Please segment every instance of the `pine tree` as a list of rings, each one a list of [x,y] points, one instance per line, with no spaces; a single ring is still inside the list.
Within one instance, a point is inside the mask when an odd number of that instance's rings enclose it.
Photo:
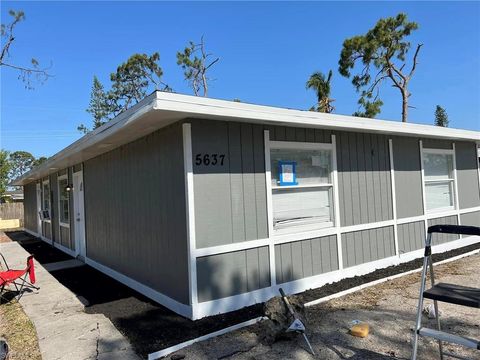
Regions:
[[[111,111],[107,97],[103,86],[99,80],[96,76],[94,76],[90,99],[89,107],[85,110],[92,115],[93,119],[93,130],[99,127],[105,123],[110,120],[109,115]],[[78,128],[79,131],[86,133],[90,131],[83,123]]]
[[[344,41],[339,62],[339,71],[342,76],[352,79],[352,83],[360,94],[359,104],[365,108],[365,112],[358,112],[358,114],[367,114],[372,117],[378,114],[383,104],[379,98],[379,88],[383,81],[388,79],[394,87],[398,89],[402,98],[402,122],[408,122],[408,101],[411,94],[407,88],[415,72],[418,63],[417,58],[423,44],[418,44],[414,53],[410,70],[406,69],[407,57],[411,44],[407,39],[410,34],[418,28],[418,24],[414,22],[408,22],[406,14],[401,13],[394,17],[380,19],[375,26],[364,35],[355,36]],[[356,74],[350,74],[357,64],[361,66],[361,70]]]
[[[448,116],[446,110],[439,105],[436,106],[435,115],[435,125],[438,126],[444,127],[448,127],[449,123]]]

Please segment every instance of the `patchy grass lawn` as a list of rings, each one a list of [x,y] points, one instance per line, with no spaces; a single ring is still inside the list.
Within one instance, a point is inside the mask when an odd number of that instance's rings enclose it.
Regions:
[[[0,304],[0,337],[6,339],[10,348],[10,355],[9,360],[41,360],[41,356],[38,343],[36,331],[32,323],[23,310],[20,304],[15,299],[7,303]]]

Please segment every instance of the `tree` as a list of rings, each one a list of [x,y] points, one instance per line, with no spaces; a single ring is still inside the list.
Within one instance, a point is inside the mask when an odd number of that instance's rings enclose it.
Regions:
[[[150,56],[143,54],[134,54],[125,62],[118,66],[117,71],[109,76],[113,86],[107,95],[107,110],[110,103],[111,110],[115,116],[129,108],[140,101],[146,96],[148,88],[153,85],[156,90],[171,91],[171,88],[161,80],[163,73],[162,69],[158,64],[160,57],[159,53],[155,52]]]
[[[0,152],[0,197],[4,194],[7,188],[7,186],[9,182],[9,178],[10,168],[11,168],[9,160],[8,161],[9,152],[5,150],[1,149]]]
[[[158,63],[160,56],[158,51],[149,56],[146,54],[135,54],[129,57],[126,62],[119,65],[115,73],[111,73],[110,78],[112,84],[110,90],[106,91],[101,83],[95,75],[94,77],[89,106],[86,111],[92,115],[93,119],[93,130],[102,125],[140,101],[147,95],[147,91],[153,87],[157,90],[168,91],[173,90],[165,83],[161,79],[163,72]],[[86,133],[91,130],[82,123],[77,129],[82,132]]]
[[[9,177],[10,181],[14,180],[27,172],[34,166],[35,162],[35,157],[31,153],[24,151],[17,151],[10,153],[9,158],[10,168]]]
[[[48,160],[48,158],[43,156],[34,160],[33,167],[36,167],[42,164]]]
[[[417,58],[423,44],[418,44],[413,57],[410,71],[405,71],[407,55],[412,44],[404,39],[419,27],[416,22],[408,22],[406,14],[401,13],[394,17],[389,17],[378,21],[374,28],[368,31],[365,35],[355,36],[344,41],[339,62],[339,71],[341,75],[350,78],[352,70],[358,61],[363,64],[363,69],[357,74],[352,77],[352,83],[361,95],[359,102],[369,112],[375,115],[380,112],[381,102],[378,97],[381,83],[386,79],[390,79],[394,87],[398,88],[402,98],[402,121],[407,123],[408,115],[408,100],[411,94],[408,90],[408,85],[415,72],[418,63]],[[372,76],[372,66],[376,74]]]
[[[200,96],[200,92],[202,91],[201,96],[206,97],[208,96],[208,85],[211,80],[207,75],[209,69],[220,60],[218,57],[211,61],[209,59],[214,55],[206,52],[204,38],[202,35],[200,43],[196,44],[192,41],[190,41],[188,46],[181,52],[177,52],[177,64],[181,66],[184,71],[184,76],[191,86],[195,96]],[[195,55],[199,53],[199,57]]]
[[[312,89],[316,92],[317,98],[317,105],[312,107],[310,110],[319,112],[330,113],[334,111],[334,107],[330,104],[335,100],[330,98],[331,87],[330,84],[332,77],[332,70],[330,70],[327,77],[321,72],[314,72],[306,83],[306,89]]]
[[[27,89],[33,89],[32,82],[32,76],[41,83],[45,81],[51,76],[45,68],[41,68],[38,61],[34,58],[30,59],[30,66],[24,66],[11,63],[6,61],[10,56],[10,48],[15,40],[14,29],[21,21],[25,20],[25,15],[23,11],[9,10],[9,14],[13,19],[9,24],[1,24],[1,41],[3,45],[0,54],[0,67],[4,67],[12,69],[19,72],[19,80],[23,81]]]
[[[358,103],[363,107],[364,111],[358,110],[352,114],[353,116],[369,118],[373,118],[378,114],[380,113],[382,104],[384,103],[379,99],[375,99],[374,101],[368,101],[368,100],[364,98],[360,98],[358,102]]]
[[[435,115],[435,125],[438,126],[444,127],[448,127],[449,124],[448,115],[445,109],[439,105],[436,106]]]
[[[105,123],[110,120],[109,116],[112,112],[112,106],[108,99],[103,86],[96,76],[94,76],[89,106],[86,111],[92,115],[93,119],[93,130],[99,127]],[[80,124],[77,129],[81,132],[86,133],[90,131],[84,124]]]

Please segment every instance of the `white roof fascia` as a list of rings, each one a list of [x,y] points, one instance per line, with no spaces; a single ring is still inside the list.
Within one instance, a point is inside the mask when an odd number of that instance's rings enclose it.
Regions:
[[[288,109],[249,104],[237,102],[159,92],[154,109],[184,112],[190,115],[207,115],[234,118],[238,121],[256,122],[295,126],[318,127],[349,131],[350,130],[365,132],[378,132],[395,135],[413,135],[421,137],[452,139],[475,141],[480,142],[480,132],[428,125],[416,124],[341,115]]]
[[[100,127],[90,132],[48,159],[44,163],[39,166],[34,168],[20,177],[12,181],[11,185],[23,185],[31,180],[32,181],[46,176],[50,173],[52,168],[60,170],[56,164],[60,161],[67,158],[73,154],[77,153],[97,144],[107,137],[114,133],[124,126],[134,121],[143,115],[152,110],[155,103],[155,93],[153,93],[134,106]]]
[[[179,120],[191,117],[196,117],[275,125],[309,127],[361,132],[370,132],[404,136],[411,136],[455,140],[474,141],[480,145],[480,132],[434,126],[373,119],[280,108],[207,98],[156,91],[131,108],[97,129],[89,133],[50,158],[43,164],[13,181],[11,185],[22,185],[48,175],[52,170],[74,165],[68,162],[70,156],[93,147],[106,138],[120,131],[130,124],[141,120],[143,116],[152,111],[159,112],[158,129],[166,124],[161,117],[162,112],[170,114],[174,113]],[[112,150],[114,147],[95,151],[97,155]],[[135,133],[130,136],[135,140]]]

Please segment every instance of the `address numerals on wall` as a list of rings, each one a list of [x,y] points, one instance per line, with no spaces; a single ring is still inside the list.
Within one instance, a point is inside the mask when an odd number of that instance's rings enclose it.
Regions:
[[[202,154],[200,153],[195,155],[195,165],[200,166],[198,165],[213,166],[223,166],[224,164],[225,154],[215,154],[217,153],[209,154]]]

